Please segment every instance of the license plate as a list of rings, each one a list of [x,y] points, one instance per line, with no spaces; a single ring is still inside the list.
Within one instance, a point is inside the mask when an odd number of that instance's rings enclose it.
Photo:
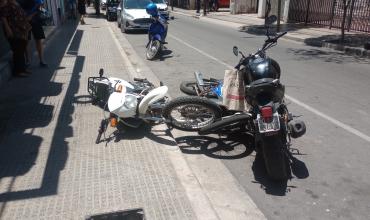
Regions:
[[[273,114],[273,118],[271,122],[272,123],[268,123],[264,122],[260,114],[257,115],[257,119],[259,131],[261,133],[265,133],[279,131],[280,129],[280,121],[278,113],[277,112]]]

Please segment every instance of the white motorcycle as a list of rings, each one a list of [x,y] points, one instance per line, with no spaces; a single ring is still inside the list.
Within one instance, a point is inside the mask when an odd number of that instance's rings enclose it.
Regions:
[[[99,77],[89,77],[88,82],[88,91],[91,96],[94,105],[100,105],[105,111],[107,108],[110,113],[109,117],[105,117],[101,122],[96,143],[99,143],[101,136],[105,131],[109,123],[112,127],[116,127],[121,123],[129,127],[135,128],[139,127],[142,123],[156,124],[164,122],[172,127],[187,131],[196,131],[203,127],[212,123],[220,117],[219,112],[219,107],[215,104],[205,98],[190,96],[176,98],[170,101],[167,96],[168,88],[161,83],[159,87],[155,87],[152,83],[145,79],[134,78],[134,82],[128,82],[122,79],[113,77],[103,77],[103,68],[99,72]]]

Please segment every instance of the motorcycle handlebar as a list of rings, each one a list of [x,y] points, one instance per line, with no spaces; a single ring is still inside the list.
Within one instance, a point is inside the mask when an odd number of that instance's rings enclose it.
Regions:
[[[285,32],[279,33],[277,35],[275,39],[277,40],[279,38],[287,34],[286,30]]]

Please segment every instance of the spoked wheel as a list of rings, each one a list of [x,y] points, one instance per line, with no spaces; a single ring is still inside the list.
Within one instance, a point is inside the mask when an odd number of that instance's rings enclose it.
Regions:
[[[161,45],[160,41],[156,40],[152,40],[148,46],[146,53],[146,57],[149,61],[150,60],[154,59],[157,54],[159,51],[161,47]]]
[[[189,131],[196,131],[213,123],[213,122],[221,117],[222,111],[218,105],[211,101],[205,98],[199,97],[192,97],[180,97],[172,100],[167,104],[163,110],[163,115],[166,119],[168,124],[180,130]]]

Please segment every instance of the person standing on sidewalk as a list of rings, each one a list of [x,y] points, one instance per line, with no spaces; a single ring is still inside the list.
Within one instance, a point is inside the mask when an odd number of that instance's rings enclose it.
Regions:
[[[38,53],[40,67],[47,67],[47,65],[44,61],[43,52],[43,41],[45,38],[45,34],[43,29],[43,25],[42,21],[39,17],[42,8],[44,4],[44,0],[30,0],[35,2],[34,6],[31,11],[32,15],[31,13],[32,18],[30,24],[31,22],[32,30],[32,34],[36,45],[36,49]]]
[[[27,45],[28,34],[31,28],[31,26],[28,21],[25,13],[18,3],[14,0],[0,0],[0,17],[4,25],[5,32],[11,46],[13,53],[13,62],[14,66],[13,71],[13,75],[19,77],[26,77],[31,73],[26,70],[25,58],[25,54]]]
[[[77,17],[76,7],[77,3],[76,5],[76,0],[68,0],[69,10],[70,10],[69,13],[69,19],[76,19]]]
[[[196,12],[198,16],[200,13],[201,4],[201,0],[196,0]]]
[[[83,26],[85,24],[84,17],[86,14],[86,0],[78,0],[78,9],[80,16],[80,22]]]

